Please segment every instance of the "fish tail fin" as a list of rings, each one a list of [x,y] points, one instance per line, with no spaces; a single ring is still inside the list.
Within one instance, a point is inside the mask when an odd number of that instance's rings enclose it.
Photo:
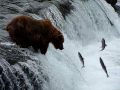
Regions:
[[[83,68],[85,68],[85,66],[80,67]]]
[[[103,51],[104,49],[103,48],[99,51]]]
[[[84,64],[82,67],[83,68],[85,68]]]
[[[107,75],[107,79],[109,77],[108,73]]]

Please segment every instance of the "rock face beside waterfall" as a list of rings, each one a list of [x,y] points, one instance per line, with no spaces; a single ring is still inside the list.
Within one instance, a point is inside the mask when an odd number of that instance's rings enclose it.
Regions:
[[[27,90],[42,90],[43,84],[43,83],[48,81],[47,76],[44,75],[42,71],[42,68],[37,68],[38,65],[37,65],[36,60],[30,57],[26,51],[26,50],[21,48],[21,49],[17,46],[11,43],[10,42],[8,37],[6,33],[7,32],[5,32],[1,30],[0,33],[0,42],[1,40],[0,47],[0,90],[24,90],[22,89]],[[37,66],[36,67],[36,68],[32,69],[30,69],[34,67],[33,65]],[[37,71],[35,74],[34,70],[34,69]],[[31,65],[29,64],[30,62],[31,64]],[[38,72],[40,73],[36,74]],[[33,62],[34,64],[32,64]],[[32,53],[31,54],[32,56]]]

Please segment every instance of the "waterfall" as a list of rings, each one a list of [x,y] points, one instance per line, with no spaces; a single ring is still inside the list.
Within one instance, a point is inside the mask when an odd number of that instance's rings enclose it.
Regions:
[[[65,39],[64,46],[64,50],[56,50],[50,42],[46,55],[42,55],[41,53],[34,53],[28,49],[18,48],[20,47],[12,45],[8,45],[5,43],[0,45],[0,54],[1,58],[0,63],[0,86],[1,90],[120,90],[119,83],[120,79],[119,74],[120,76],[120,70],[119,72],[120,66],[115,62],[120,63],[118,58],[120,50],[118,50],[119,45],[120,27],[120,21],[118,15],[110,5],[103,0],[48,0],[42,1],[44,0],[18,0],[14,1],[10,0],[6,0],[0,4],[1,8],[0,11],[2,12],[0,15],[0,28],[4,28],[7,22],[11,20],[14,16],[19,15],[28,15],[33,17],[37,19],[42,19],[47,18],[51,20],[54,26],[56,26],[63,34]],[[108,68],[108,73],[110,74],[110,78],[106,78],[105,74],[101,67],[99,63],[99,57],[103,57]],[[104,38],[108,44],[106,51],[100,52],[101,42],[101,38]],[[0,37],[1,37],[0,41],[5,42],[9,42],[8,36],[5,32],[1,30]],[[78,52],[82,53],[83,57],[85,57],[85,68],[81,68],[82,66],[78,56]],[[66,5],[66,8],[63,8],[63,5]]]

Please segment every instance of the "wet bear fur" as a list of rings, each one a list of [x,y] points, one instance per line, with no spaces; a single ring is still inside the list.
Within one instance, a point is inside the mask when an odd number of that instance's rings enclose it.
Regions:
[[[35,51],[38,52],[38,50],[40,50],[42,54],[46,54],[48,46],[50,42],[53,44],[56,49],[58,49],[62,50],[63,48],[64,37],[63,36],[61,32],[55,27],[54,27],[49,19],[37,20],[31,17],[27,16],[18,16],[16,17],[7,25],[6,30],[8,31],[9,35],[11,38],[11,40],[21,47],[24,48],[29,48],[27,47],[32,46]]]

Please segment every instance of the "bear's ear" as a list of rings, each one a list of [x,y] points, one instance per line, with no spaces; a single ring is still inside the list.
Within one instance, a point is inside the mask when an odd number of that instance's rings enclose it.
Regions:
[[[20,22],[17,22],[17,27],[20,27],[18,28],[23,29],[24,28],[24,24]]]

